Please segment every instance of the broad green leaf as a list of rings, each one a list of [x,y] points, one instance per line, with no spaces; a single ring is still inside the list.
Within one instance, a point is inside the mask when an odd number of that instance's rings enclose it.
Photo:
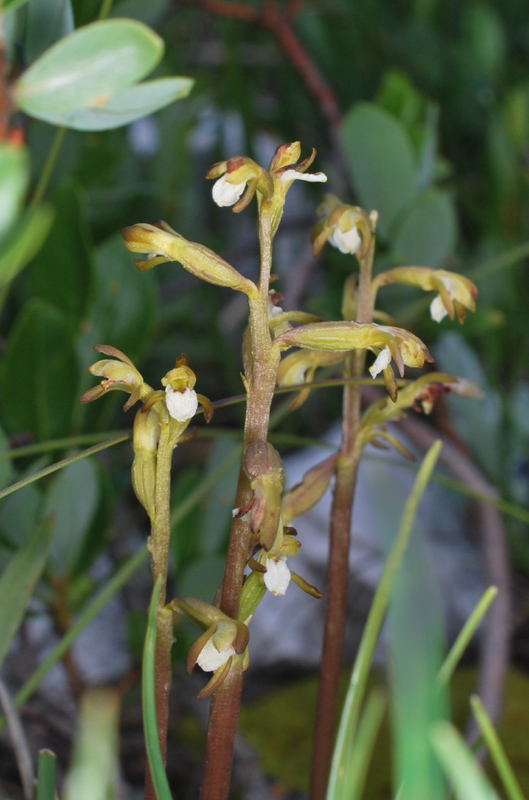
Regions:
[[[22,76],[15,84],[15,101],[22,110],[30,115],[53,123],[63,115],[84,109],[95,108],[107,102],[108,98],[146,76],[156,65],[162,57],[164,46],[160,37],[143,24],[129,19],[117,19],[92,23],[78,30],[61,40],[41,56]]]
[[[447,192],[435,188],[431,188],[419,196],[399,221],[392,239],[393,257],[401,263],[439,268],[445,264],[447,257],[453,253],[456,243],[456,216],[453,204]]]
[[[473,380],[484,390],[485,398],[476,402],[469,402],[467,398],[451,395],[446,399],[453,423],[458,433],[467,444],[486,473],[497,480],[502,480],[501,441],[502,408],[500,394],[489,385],[476,353],[461,334],[455,331],[447,331],[439,337],[433,348],[433,352],[438,368],[447,373]]]
[[[118,689],[106,688],[91,688],[83,694],[80,711],[80,725],[76,737],[72,764],[65,779],[62,797],[66,800],[116,800],[115,779],[119,766],[118,761],[120,694]]]
[[[0,248],[0,287],[4,286],[14,279],[17,275],[39,251],[47,236],[53,220],[53,210],[48,206],[39,206],[27,211],[19,222],[5,239]]]
[[[239,442],[233,442],[229,440],[217,440],[213,446],[208,460],[205,478],[216,472],[220,464],[230,459],[231,466],[225,470],[222,476],[208,494],[207,503],[203,516],[201,529],[199,533],[200,545],[205,553],[213,553],[221,551],[226,540],[233,517],[232,513],[233,503],[236,492],[239,469],[241,446]]]
[[[57,41],[72,33],[75,28],[71,0],[46,0],[46,3],[38,2],[31,2],[28,9],[26,24],[26,33],[25,56],[28,62],[33,62]]]
[[[126,125],[140,118],[153,113],[165,106],[188,95],[193,85],[193,79],[181,77],[170,77],[146,82],[126,88],[114,95],[109,97],[108,101],[93,108],[60,114],[54,114],[50,121],[72,129],[88,131],[107,130]]]
[[[361,205],[369,212],[376,209],[379,213],[378,231],[384,239],[388,238],[391,228],[398,216],[416,195],[416,168],[412,144],[404,126],[389,113],[371,104],[359,103],[346,115],[341,131],[341,139],[348,168]]]
[[[431,734],[434,749],[448,779],[453,786],[455,797],[459,800],[498,800],[498,796],[476,762],[473,755],[466,746],[460,734],[447,722],[440,722],[435,725]]]
[[[29,161],[26,149],[22,147],[16,147],[6,142],[0,142],[0,239],[6,234],[14,223],[20,211],[29,178]]]
[[[44,566],[48,552],[51,539],[52,529],[51,520],[46,520],[43,524],[36,528],[21,548],[14,556],[0,578],[0,664],[4,658],[23,618],[26,606]]]
[[[217,588],[223,579],[226,560],[224,556],[218,555],[206,555],[196,561],[187,568],[182,576],[177,575],[178,583],[178,593],[182,595],[190,595],[209,602],[210,598],[214,595]]]
[[[1,367],[0,395],[6,424],[10,431],[31,431],[39,441],[61,436],[68,432],[73,406],[78,400],[76,394],[77,362],[70,336],[70,328],[64,316],[39,299],[32,299],[17,320],[9,338]]]
[[[67,183],[61,186],[54,199],[55,217],[48,237],[31,265],[31,286],[34,296],[42,298],[63,314],[70,324],[72,332],[77,332],[84,318],[91,296],[94,268],[92,253],[92,245],[86,223],[81,195],[73,184]]]
[[[89,530],[91,522],[97,510],[100,496],[98,477],[96,467],[91,459],[81,459],[61,470],[48,491],[44,505],[44,514],[54,516],[54,531],[50,555],[50,563],[54,573],[58,575],[69,575],[75,566],[78,557],[85,543],[84,537]]]

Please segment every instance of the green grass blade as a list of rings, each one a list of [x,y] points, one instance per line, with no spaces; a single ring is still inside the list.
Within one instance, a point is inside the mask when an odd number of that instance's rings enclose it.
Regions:
[[[339,765],[343,762],[344,754],[351,746],[351,739],[355,737],[361,704],[364,696],[374,650],[386,612],[392,588],[410,538],[418,505],[430,479],[441,449],[441,442],[436,441],[427,453],[418,472],[414,485],[405,505],[398,532],[384,568],[368,617],[352,673],[349,687],[342,715],[333,757],[327,795],[327,800],[334,800],[338,775]]]
[[[524,796],[495,729],[479,697],[475,696],[471,697],[471,706],[485,742],[509,800],[525,800]]]
[[[56,755],[49,750],[40,750],[38,757],[37,779],[36,796],[36,800],[55,800],[55,785],[56,763]]]
[[[448,779],[453,786],[455,795],[458,800],[498,800],[498,796],[477,764],[472,754],[465,744],[461,736],[449,722],[440,722],[435,725],[431,733],[431,738],[434,749]]]
[[[172,800],[163,761],[159,740],[156,713],[155,688],[155,662],[156,628],[158,605],[158,600],[161,588],[161,577],[158,577],[154,587],[149,610],[148,621],[143,654],[142,683],[142,703],[144,732],[149,766],[157,800]]]
[[[52,521],[48,519],[38,526],[13,557],[4,571],[0,580],[0,664],[4,658],[23,618],[27,603],[40,576],[47,558],[52,536]]]
[[[18,447],[0,452],[0,462],[50,452],[93,444],[97,444],[103,441],[118,437],[127,435],[132,436],[131,431],[122,430],[113,432],[84,434],[36,443],[30,445]]]
[[[387,705],[387,701],[384,691],[375,688],[367,699],[365,709],[359,722],[357,735],[354,741],[354,746],[343,752],[343,757],[338,769],[338,777],[336,785],[336,793],[333,800],[360,800],[362,795],[376,739]],[[353,736],[348,735],[348,740],[351,745]]]
[[[471,639],[480,623],[497,594],[497,587],[491,585],[483,595],[463,627],[448,654],[439,672],[437,679],[438,686],[446,686],[450,680],[453,673]]]
[[[92,455],[102,450],[125,441],[131,438],[132,434],[128,432],[121,435],[105,441],[79,453],[59,461],[11,485],[0,491],[0,500],[5,497],[18,490],[74,462]]]

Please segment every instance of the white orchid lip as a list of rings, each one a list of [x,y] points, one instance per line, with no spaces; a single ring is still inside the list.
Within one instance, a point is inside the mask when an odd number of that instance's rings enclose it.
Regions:
[[[182,391],[175,390],[168,384],[165,389],[166,393],[166,401],[167,409],[171,417],[179,422],[183,422],[192,418],[196,413],[198,406],[198,400],[196,392],[194,390],[187,388]]]
[[[280,596],[285,594],[291,579],[291,574],[289,569],[286,564],[286,557],[282,556],[277,559],[273,557],[268,557],[266,561],[266,572],[264,575],[264,582],[267,589],[276,596]]]
[[[392,357],[391,351],[387,345],[379,354],[373,364],[369,369],[370,374],[374,378],[381,372],[390,364]]]
[[[362,245],[362,240],[357,230],[356,225],[344,233],[338,228],[335,229],[329,238],[329,242],[343,253],[354,254],[358,252]]]
[[[215,645],[212,637],[207,642],[197,658],[197,663],[203,671],[210,672],[215,671],[225,664],[232,655],[236,655],[233,645],[229,644],[224,648],[219,651]]]
[[[293,180],[300,180],[308,182],[327,182],[328,178],[323,172],[313,173],[303,173],[293,169],[289,169],[282,173],[280,179],[282,183]]]
[[[234,205],[240,198],[243,193],[246,186],[246,181],[236,184],[230,183],[228,180],[228,173],[224,173],[214,184],[212,188],[212,197],[216,204],[221,207],[228,207]]]
[[[441,322],[448,314],[448,312],[444,304],[440,295],[438,294],[432,301],[430,305],[430,313],[433,320],[437,322]]]

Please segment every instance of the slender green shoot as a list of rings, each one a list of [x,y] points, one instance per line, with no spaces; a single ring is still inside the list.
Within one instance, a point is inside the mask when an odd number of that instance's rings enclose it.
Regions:
[[[475,632],[490,606],[497,595],[497,587],[491,586],[485,592],[464,625],[457,638],[450,650],[441,668],[437,677],[437,684],[439,688],[448,684],[456,667]]]
[[[148,621],[143,656],[142,683],[142,702],[144,731],[148,761],[157,800],[172,800],[163,761],[159,740],[156,713],[155,686],[155,663],[156,627],[159,597],[162,583],[162,579],[159,575],[155,584],[149,609]]]
[[[464,742],[463,738],[450,723],[444,721],[436,724],[433,729],[431,735],[432,744],[448,780],[453,784],[455,797],[459,800],[498,800],[498,796],[486,777],[477,764],[473,755]]]
[[[43,749],[38,754],[37,782],[36,793],[36,800],[55,800],[55,790],[56,758],[55,754],[49,750]]]
[[[326,800],[335,800],[340,765],[344,761],[345,753],[350,751],[356,732],[361,705],[365,692],[374,650],[387,609],[392,588],[412,532],[417,509],[434,469],[441,450],[441,442],[437,441],[429,449],[419,469],[414,485],[406,503],[395,540],[385,565],[368,617],[353,669],[339,728],[333,756]]]
[[[131,435],[130,431],[122,430],[111,432],[84,434],[36,443],[29,445],[6,450],[0,453],[0,462],[66,449],[87,445],[95,444],[128,434]]]
[[[472,709],[493,762],[504,787],[508,800],[525,800],[524,796],[511,766],[506,756],[505,752],[494,727],[479,697],[475,695],[470,700]]]
[[[33,208],[39,205],[45,193],[52,173],[67,130],[66,127],[59,127],[56,131],[54,139],[49,152],[29,207]]]
[[[94,454],[109,447],[125,441],[131,438],[132,434],[127,432],[121,435],[105,441],[79,453],[61,460],[31,475],[24,478],[0,491],[0,500],[24,487],[77,461]]]
[[[103,2],[98,16],[98,20],[103,20],[107,17],[110,12],[111,8],[112,8],[113,0],[103,0]]]
[[[348,731],[348,739],[349,747],[344,750],[338,770],[336,785],[336,793],[331,800],[361,800],[376,739],[387,705],[386,693],[379,689],[374,689],[367,699],[365,709],[359,722],[357,736],[353,743],[352,731]]]

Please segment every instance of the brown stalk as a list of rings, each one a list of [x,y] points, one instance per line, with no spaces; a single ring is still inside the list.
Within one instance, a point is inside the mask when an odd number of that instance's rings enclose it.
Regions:
[[[333,749],[337,717],[338,693],[338,683],[342,660],[346,612],[347,589],[349,573],[349,552],[351,523],[357,471],[362,449],[355,447],[360,420],[362,386],[357,384],[346,385],[344,392],[342,431],[342,443],[338,460],[331,516],[324,638],[315,726],[311,781],[311,800],[325,800]],[[374,252],[374,235],[368,253],[360,263],[357,322],[371,322],[373,313],[373,297],[371,289],[371,277]],[[347,357],[344,369],[344,378],[362,379],[365,363],[365,350],[352,351]]]
[[[258,439],[267,440],[271,404],[274,394],[279,356],[273,349],[269,326],[268,297],[271,268],[272,248],[271,217],[262,206],[259,221],[259,237],[261,245],[261,269],[258,293],[249,298],[250,310],[251,365],[245,365],[245,379],[247,383],[247,401],[241,464],[235,503],[239,508],[247,505],[251,498],[251,490],[248,477],[243,467],[245,452],[249,445]],[[208,727],[203,778],[200,796],[201,800],[225,800],[229,792],[233,752],[242,686],[242,670],[238,667],[230,670],[227,677],[212,697]],[[248,559],[251,532],[249,522],[235,518],[232,523],[220,604],[221,610],[233,618],[237,619],[244,572]]]

